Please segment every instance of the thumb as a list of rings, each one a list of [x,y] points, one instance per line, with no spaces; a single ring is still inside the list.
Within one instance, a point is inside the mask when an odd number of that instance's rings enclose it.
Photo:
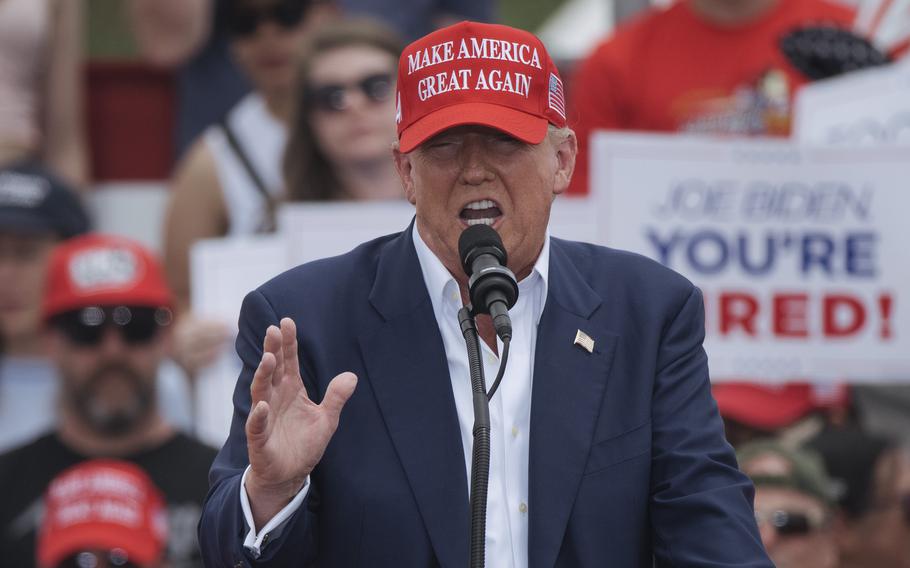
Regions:
[[[263,438],[264,439],[268,424],[269,404],[265,401],[259,401],[255,406],[251,412],[246,423],[246,431],[248,443],[252,443],[258,446]]]
[[[350,372],[344,372],[333,378],[328,387],[321,405],[323,408],[336,414],[340,414],[343,407],[354,392],[357,382],[357,376]]]

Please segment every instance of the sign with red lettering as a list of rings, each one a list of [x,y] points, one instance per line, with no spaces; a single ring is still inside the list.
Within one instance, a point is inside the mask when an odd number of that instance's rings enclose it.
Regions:
[[[592,145],[592,187],[600,212],[600,242],[646,255],[685,275],[703,290],[706,304],[706,340],[713,380],[792,381],[910,381],[910,222],[910,148],[805,147],[785,141],[704,139],[674,136],[595,134]]]

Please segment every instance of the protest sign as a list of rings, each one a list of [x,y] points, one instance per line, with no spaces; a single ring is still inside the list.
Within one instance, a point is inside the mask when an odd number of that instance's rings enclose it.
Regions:
[[[802,143],[815,143],[848,146],[894,144],[910,144],[910,60],[903,62],[856,72],[807,85],[798,91],[795,104],[793,138]]]
[[[675,136],[599,134],[593,140],[593,189],[602,215],[600,240],[607,245],[635,251],[655,259],[690,278],[705,293],[707,346],[714,380],[910,381],[910,224],[906,221],[910,205],[910,148],[893,147],[865,148],[803,147],[784,141],[714,140]]]

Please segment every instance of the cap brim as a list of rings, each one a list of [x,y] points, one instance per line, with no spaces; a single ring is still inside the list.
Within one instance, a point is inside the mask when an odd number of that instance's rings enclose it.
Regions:
[[[46,566],[54,566],[71,555],[84,550],[96,549],[104,550],[123,549],[131,561],[138,564],[148,564],[157,561],[162,550],[152,539],[139,536],[133,531],[124,527],[107,523],[101,523],[82,526],[76,526],[61,530],[40,543],[38,552],[39,562]]]
[[[500,130],[526,143],[535,144],[541,143],[546,135],[548,124],[548,120],[512,108],[490,103],[463,103],[450,105],[432,112],[413,123],[402,132],[399,141],[399,149],[403,152],[409,152],[428,139],[445,130],[456,126],[469,125],[483,125]]]
[[[754,428],[770,431],[789,426],[809,413],[814,407],[807,397],[796,396],[791,392],[783,393],[760,385],[737,383],[717,383],[712,386],[712,394],[717,402],[720,413],[725,419],[732,420]]]

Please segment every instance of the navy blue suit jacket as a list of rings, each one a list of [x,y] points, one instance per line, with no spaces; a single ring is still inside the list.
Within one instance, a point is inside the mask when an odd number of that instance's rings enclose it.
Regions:
[[[211,488],[200,524],[200,543],[208,566],[262,565],[347,567],[371,566],[464,568],[469,556],[468,480],[444,347],[410,234],[406,231],[366,243],[346,255],[302,265],[279,276],[245,297],[236,347],[244,365],[234,396],[235,413],[230,436],[211,469]],[[681,276],[642,256],[553,238],[551,242],[548,295],[538,331],[532,395],[529,471],[529,555],[531,567],[616,567],[685,566],[772,566],[763,550],[752,512],[753,485],[738,470],[710,391],[704,338],[703,304],[699,290]],[[239,501],[241,476],[248,463],[244,426],[250,407],[250,381],[261,357],[264,331],[287,315],[297,321],[302,376],[309,395],[319,402],[333,376],[349,369],[360,379],[321,462],[311,475],[311,490],[301,508],[255,562],[241,546],[247,530]],[[572,343],[579,328],[596,340],[593,354]]]

